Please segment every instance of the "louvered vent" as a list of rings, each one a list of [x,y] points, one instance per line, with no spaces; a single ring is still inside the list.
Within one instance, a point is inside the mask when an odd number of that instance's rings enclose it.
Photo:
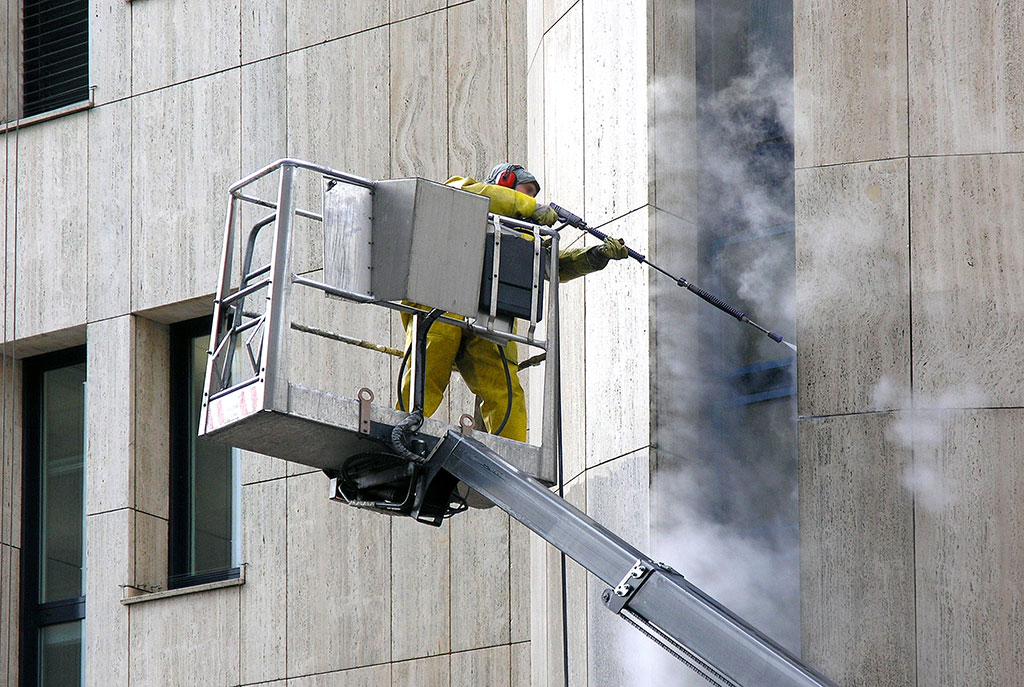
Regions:
[[[27,117],[88,99],[88,0],[25,0],[23,18],[23,116]]]

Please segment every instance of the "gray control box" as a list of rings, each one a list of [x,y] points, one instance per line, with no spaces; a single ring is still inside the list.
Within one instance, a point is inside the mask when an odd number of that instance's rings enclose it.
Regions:
[[[467,316],[476,316],[479,306],[480,283],[488,221],[489,198],[418,178],[376,181],[371,198],[344,184],[337,184],[324,193],[324,279],[327,284],[387,301],[406,300]]]

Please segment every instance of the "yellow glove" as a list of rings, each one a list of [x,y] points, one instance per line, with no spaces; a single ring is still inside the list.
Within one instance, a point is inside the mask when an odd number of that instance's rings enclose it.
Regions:
[[[609,237],[604,240],[604,244],[595,250],[603,256],[608,259],[620,260],[629,257],[629,254],[623,239],[617,239]]]
[[[530,219],[533,223],[549,226],[553,225],[558,219],[557,213],[545,204],[538,204]]]

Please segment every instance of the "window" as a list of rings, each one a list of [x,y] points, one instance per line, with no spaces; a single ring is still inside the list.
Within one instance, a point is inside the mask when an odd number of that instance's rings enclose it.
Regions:
[[[85,347],[26,360],[24,367],[24,480],[21,659],[24,686],[81,685],[82,673],[82,627],[85,614],[84,579],[84,528],[86,367]]]
[[[89,100],[89,53],[88,30],[89,0],[22,0],[20,17],[16,11],[7,13],[7,22],[20,22],[21,49],[20,76],[20,93],[8,93],[11,102],[20,102],[20,111],[6,112],[7,121],[29,117]],[[16,35],[17,26],[9,27],[10,35]],[[14,81],[14,89],[19,82]]]
[[[792,0],[699,0],[696,4],[696,64],[699,168],[700,271],[710,290],[793,342],[796,332],[792,304],[795,298],[795,211],[792,90]],[[707,318],[706,383],[717,389],[706,405],[708,464],[721,466],[724,481],[732,468],[718,457],[724,446],[713,437],[734,437],[729,444],[749,472],[748,483],[762,489],[755,495],[741,490],[724,490],[717,496],[716,513],[747,513],[749,501],[764,505],[755,528],[763,527],[765,538],[777,537],[771,530],[778,518],[795,524],[796,442],[795,411],[795,356],[790,349],[737,327],[736,321],[710,313]],[[762,456],[763,465],[752,464],[751,453]],[[791,527],[784,536],[791,538],[796,534]]]
[[[697,166],[699,173],[700,274],[708,289],[795,343],[795,241],[794,224],[793,83],[792,0],[696,0]],[[752,596],[729,598],[730,590],[723,590],[723,601],[794,651],[799,651],[799,587],[796,402],[795,386],[796,360],[792,351],[720,314],[708,312],[702,319],[705,404],[701,414],[701,479],[720,488],[703,491],[699,507],[709,520],[743,538],[744,561],[725,551],[716,563],[723,567],[748,564],[754,550],[762,556],[757,565],[771,566],[777,582],[770,599]]]
[[[171,430],[169,556],[170,566],[168,587],[177,588],[239,577],[240,553],[240,485],[239,452],[227,446],[197,437],[211,322],[210,316],[173,325],[171,329]]]

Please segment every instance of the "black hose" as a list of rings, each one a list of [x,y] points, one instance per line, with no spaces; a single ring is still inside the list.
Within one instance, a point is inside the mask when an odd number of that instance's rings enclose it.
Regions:
[[[506,379],[507,397],[507,404],[504,419],[498,428],[493,434],[500,435],[509,420],[511,412],[513,400],[513,392],[512,388],[511,375],[508,362],[502,346],[496,344],[504,369]]]
[[[407,412],[405,406],[402,396],[403,388],[403,378],[405,373],[405,369],[412,351],[412,341],[408,346],[399,368],[397,393],[399,409],[403,412]]]
[[[390,438],[391,442],[391,447],[401,456],[414,463],[424,463],[425,457],[415,453],[407,447],[408,436],[418,430],[422,424],[423,420],[422,410],[417,409],[393,427]]]
[[[422,463],[426,461],[426,456],[418,454],[412,450],[409,444],[410,435],[416,432],[422,425],[424,417],[423,381],[425,377],[425,368],[417,368],[415,378],[411,380],[411,391],[413,398],[413,407],[411,413],[404,419],[394,426],[390,436],[392,448],[401,456],[415,463]],[[425,364],[426,360],[427,336],[432,325],[445,311],[435,308],[426,315],[419,324],[423,328],[413,327],[416,334],[415,341],[410,343],[409,353],[412,349],[412,345],[416,346],[418,364]],[[403,360],[403,368],[409,352]],[[398,395],[401,404],[401,388]]]
[[[502,422],[494,434],[499,435],[506,425],[510,417],[513,401],[513,393],[510,368],[502,346],[496,344],[503,366],[506,380],[507,398],[507,402],[506,411]],[[403,401],[403,378],[405,373],[405,369],[411,354],[412,348],[412,343],[410,343],[399,367],[397,393],[399,410],[406,412],[405,405]]]

